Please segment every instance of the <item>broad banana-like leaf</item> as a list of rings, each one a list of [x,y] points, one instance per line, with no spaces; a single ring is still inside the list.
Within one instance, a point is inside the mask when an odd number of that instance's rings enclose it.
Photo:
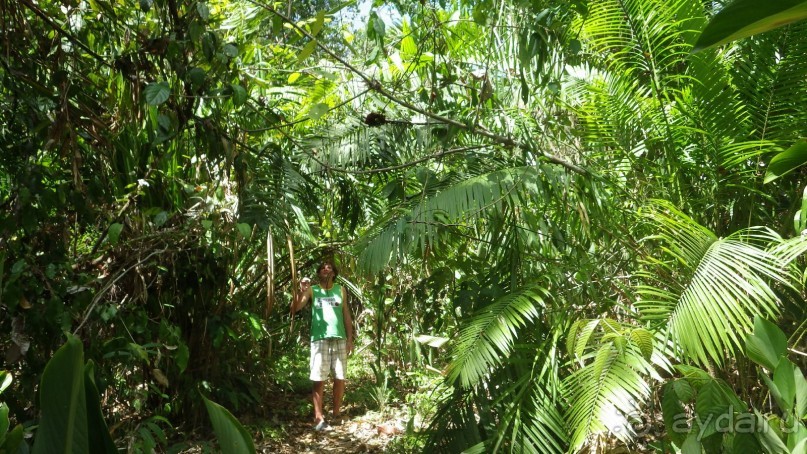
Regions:
[[[702,447],[700,439],[696,430],[689,434],[685,440],[681,450],[683,454],[702,454]]]
[[[794,231],[799,234],[804,231],[807,227],[807,188],[806,186],[802,196],[801,207],[794,216]]]
[[[795,373],[796,367],[792,362],[785,358],[778,363],[774,372],[772,381],[763,375],[763,377],[779,407],[786,413],[789,413],[793,408],[796,392]]]
[[[769,183],[791,172],[797,168],[803,166],[807,161],[807,140],[800,140],[788,149],[774,156],[769,165],[764,178],[764,183]]]
[[[687,434],[678,429],[681,423],[682,415],[686,415],[685,409],[682,404],[688,401],[694,395],[694,391],[691,386],[684,380],[677,380],[666,383],[663,387],[661,403],[663,419],[668,436],[676,445],[681,446],[684,442]]]
[[[721,10],[706,26],[694,47],[693,52],[716,46],[738,39],[771,30],[784,25],[807,18],[807,1],[801,0],[780,0],[768,2],[762,2],[755,0],[737,0]]]
[[[757,439],[753,433],[740,432],[738,433],[734,433],[730,452],[733,454],[743,454],[760,453],[764,452]]]
[[[1,393],[11,384],[12,380],[12,375],[7,371],[0,371],[0,393]]]
[[[754,332],[746,338],[746,353],[751,360],[771,371],[775,370],[781,358],[785,357],[787,350],[787,340],[783,332],[774,324],[760,317],[755,317],[754,324]]]
[[[754,410],[757,419],[757,423],[756,427],[762,428],[762,430],[756,430],[755,433],[765,452],[778,454],[780,453],[784,454],[789,452],[785,443],[781,439],[777,430],[773,430],[772,426],[773,422],[769,421],[766,416],[756,410]]]
[[[697,395],[695,403],[695,409],[702,426],[698,429],[702,438],[706,438],[713,434],[717,433],[720,429],[719,425],[720,416],[745,411],[746,405],[742,403],[730,387],[722,381],[717,379],[712,379],[701,387]]]
[[[88,434],[90,446],[90,454],[105,454],[118,452],[117,451],[102,413],[98,390],[95,383],[94,375],[94,362],[88,361],[84,369],[84,382],[86,399]]]
[[[225,454],[255,454],[256,450],[252,438],[246,430],[230,412],[222,406],[202,396],[204,402],[220,445],[221,451]]]
[[[796,417],[800,419],[807,417],[807,380],[800,369],[796,368],[794,371],[794,378],[796,389],[796,400],[795,405]]]
[[[19,424],[5,434],[5,438],[0,437],[0,452],[11,453],[28,452],[28,446],[25,444],[24,451],[20,450],[20,446],[22,445],[24,437],[24,429],[22,424]]]
[[[87,422],[87,406],[84,381],[84,371],[83,348],[81,341],[76,336],[68,335],[67,341],[54,355],[45,367],[40,386],[40,405],[41,411],[39,427],[37,431],[32,454],[76,454],[90,452]]]
[[[9,412],[9,407],[4,403],[0,403],[0,446],[1,448],[10,423],[8,416]]]

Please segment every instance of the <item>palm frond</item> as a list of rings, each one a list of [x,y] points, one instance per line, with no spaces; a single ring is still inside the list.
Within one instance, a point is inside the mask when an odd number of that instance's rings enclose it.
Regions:
[[[798,236],[781,242],[777,244],[775,244],[771,251],[775,255],[783,260],[784,263],[789,264],[793,262],[807,251],[807,237],[803,236]]]
[[[524,339],[514,345],[512,354],[475,387],[467,389],[455,386],[455,392],[441,404],[441,418],[435,419],[432,426],[432,435],[426,448],[428,452],[521,452],[563,453],[568,445],[568,438],[561,411],[560,376],[563,358],[562,352],[557,348],[562,332],[542,323],[520,331]],[[456,420],[469,403],[474,410],[473,419],[459,424]],[[464,432],[463,438],[457,437],[460,431]]]
[[[554,362],[558,360],[553,342],[556,338],[548,337],[546,342],[539,346],[529,345],[533,357],[531,373],[516,374],[507,388],[495,390],[498,395],[495,405],[501,412],[495,434],[487,443],[489,452],[498,452],[504,447],[508,447],[511,452],[563,453],[568,442],[567,431],[565,427],[558,397],[550,391],[557,386],[557,377],[553,372],[551,367],[542,367],[538,364]]]
[[[646,268],[638,275],[645,281],[637,288],[641,298],[637,305],[644,319],[664,327],[675,345],[684,356],[700,364],[723,364],[727,356],[742,350],[744,333],[750,332],[754,315],[774,316],[779,312],[780,299],[771,287],[773,282],[786,286],[791,286],[783,260],[765,249],[768,245],[777,241],[777,236],[767,229],[753,228],[738,232],[726,238],[719,238],[667,203],[659,202],[643,214],[659,233],[645,239],[659,242],[660,258],[645,260]]]
[[[647,378],[651,376],[653,368],[649,361],[652,356],[652,334],[644,330],[625,329],[621,324],[603,319],[596,322],[600,329],[597,336],[580,359],[585,364],[563,382],[571,403],[565,417],[571,430],[570,451],[578,451],[589,437],[609,433],[626,443],[630,442],[634,435],[630,419],[641,413],[641,405],[650,397],[650,387]]]
[[[447,370],[447,382],[458,383],[461,388],[468,388],[474,386],[504,360],[511,351],[515,339],[518,335],[518,330],[538,316],[537,306],[544,306],[549,298],[548,291],[540,287],[530,287],[507,295],[480,310],[461,331],[457,340],[452,349],[452,360]]]
[[[733,54],[736,58],[734,82],[743,98],[745,107],[752,121],[753,136],[760,139],[790,142],[804,135],[807,122],[807,111],[803,107],[807,101],[807,93],[803,81],[807,75],[807,63],[803,57],[807,49],[807,23],[802,22],[770,33],[761,35],[742,41],[737,44],[743,51]]]
[[[439,407],[430,427],[427,445],[432,452],[456,453],[469,451],[477,452],[484,447],[483,436],[477,423],[474,408],[475,395],[471,392],[465,392],[456,387],[452,394],[445,396],[439,403]]]
[[[359,258],[360,264],[367,272],[375,273],[404,256],[414,248],[439,243],[439,233],[452,224],[476,219],[491,209],[498,209],[504,203],[517,203],[517,193],[528,188],[537,190],[537,186],[530,184],[539,177],[537,168],[530,167],[507,168],[469,178],[446,187],[433,195],[418,201],[412,208],[391,211],[391,215],[371,229],[363,242],[362,252]]]

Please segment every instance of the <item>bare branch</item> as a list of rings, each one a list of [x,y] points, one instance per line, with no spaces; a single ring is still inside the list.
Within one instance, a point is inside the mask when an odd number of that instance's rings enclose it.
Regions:
[[[344,173],[356,175],[361,175],[381,173],[398,170],[416,165],[423,162],[435,159],[438,159],[448,155],[465,152],[478,149],[484,148],[488,145],[478,145],[476,146],[470,146],[451,149],[429,155],[419,159],[394,166],[365,170],[352,170],[336,167],[332,167],[318,159],[311,157],[314,159],[321,165],[329,170]]]
[[[253,0],[247,0],[252,4],[264,8],[276,15],[306,37],[316,42],[317,46],[334,59],[338,61],[364,81],[373,90],[395,103],[405,108],[445,124],[451,125],[461,129],[469,131],[490,139],[500,145],[511,148],[516,147],[533,151],[548,161],[562,166],[574,172],[588,176],[592,176],[589,171],[561,158],[535,149],[527,143],[519,142],[512,138],[494,133],[478,125],[469,125],[447,117],[430,112],[415,105],[399,98],[384,88],[379,81],[371,78],[323,44],[306,30],[298,25],[290,18],[269,5]]]

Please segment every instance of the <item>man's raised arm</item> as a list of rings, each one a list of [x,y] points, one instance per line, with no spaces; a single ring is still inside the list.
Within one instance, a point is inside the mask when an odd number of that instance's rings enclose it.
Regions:
[[[308,278],[304,278],[300,284],[300,290],[294,294],[292,301],[291,313],[294,314],[305,307],[309,299],[313,298],[313,292],[311,288],[310,280]]]

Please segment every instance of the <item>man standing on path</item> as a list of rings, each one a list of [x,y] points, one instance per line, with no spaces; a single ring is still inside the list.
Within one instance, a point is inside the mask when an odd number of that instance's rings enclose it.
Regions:
[[[334,373],[333,392],[333,420],[341,422],[341,406],[345,390],[345,375],[347,368],[347,357],[353,349],[353,330],[351,313],[348,306],[347,293],[341,285],[335,283],[335,279],[338,275],[338,270],[332,262],[325,260],[317,269],[318,284],[312,286],[309,279],[304,278],[300,284],[300,290],[294,297],[292,304],[292,315],[304,308],[309,300],[312,300],[310,378],[313,382],[312,398],[314,409],[314,429],[318,431],[330,430],[330,426],[325,420],[323,412],[323,399],[324,383],[330,371]]]

